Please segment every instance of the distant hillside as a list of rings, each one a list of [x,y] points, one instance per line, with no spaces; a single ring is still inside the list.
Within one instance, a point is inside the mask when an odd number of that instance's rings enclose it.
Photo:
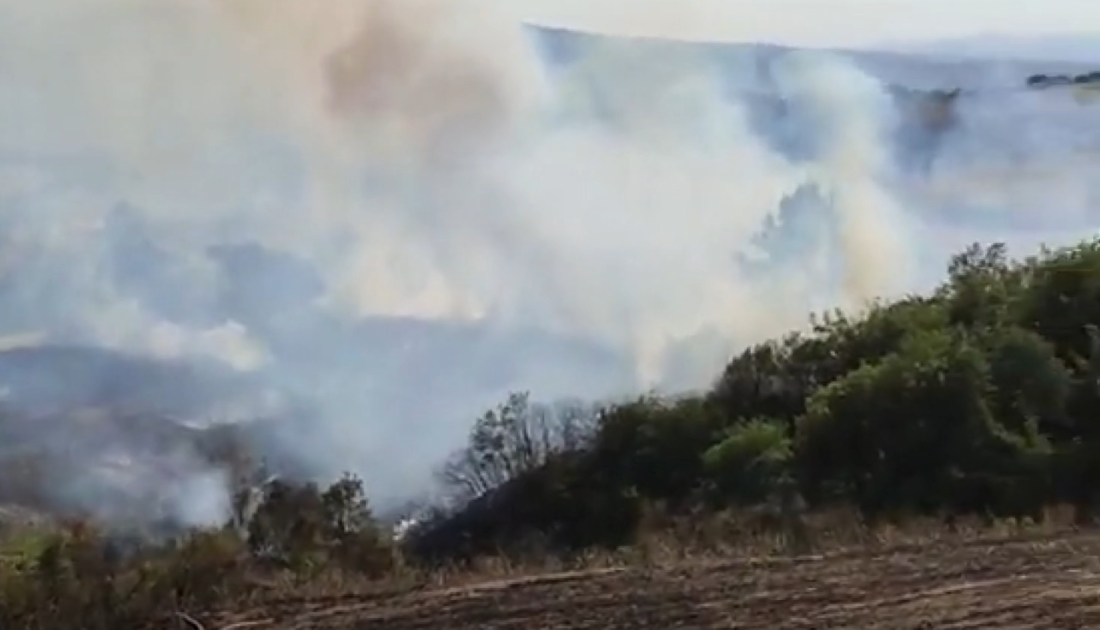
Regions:
[[[886,43],[865,49],[837,49],[828,51],[851,58],[857,66],[883,81],[923,89],[964,87],[975,88],[1023,84],[1028,76],[1036,74],[1081,74],[1100,68],[1100,55],[1086,55],[1088,37],[1082,37],[1076,48],[1068,42],[1060,48],[1055,46],[1044,56],[1024,54],[1025,46],[1020,45],[1021,54],[1002,55],[992,43],[985,47],[986,53],[976,43],[968,50],[971,54],[962,54],[963,44],[952,45],[949,41],[916,44]],[[532,35],[550,63],[566,64],[582,54],[586,46],[611,44],[636,47],[641,41],[670,50],[705,51],[738,75],[740,80],[749,80],[758,67],[777,57],[799,49],[774,44],[678,42],[647,38],[606,37],[596,34],[553,28],[531,27]],[[1052,59],[1056,51],[1075,49],[1079,54]],[[1100,50],[1100,38],[1093,37],[1091,50]],[[1032,50],[1042,50],[1040,43],[1036,42]]]
[[[914,54],[981,59],[1005,59],[1083,63],[1100,65],[1100,35],[1082,33],[1080,34],[1028,35],[984,34],[966,37],[914,42],[883,42],[869,48]]]

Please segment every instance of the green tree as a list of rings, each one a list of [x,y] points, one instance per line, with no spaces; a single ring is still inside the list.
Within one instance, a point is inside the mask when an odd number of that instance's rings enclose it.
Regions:
[[[792,458],[792,444],[784,423],[770,419],[753,419],[731,429],[723,440],[706,451],[703,457],[705,472],[717,496],[713,497],[720,504],[750,505],[766,500],[778,490],[782,481],[787,477]]]
[[[714,443],[726,426],[724,418],[708,406],[704,399],[689,396],[670,401],[648,396],[629,403],[610,407],[602,414],[591,454],[602,474],[616,480],[620,485],[636,490],[642,498],[668,502],[674,508],[685,506],[700,487],[703,476],[703,455]]]
[[[810,402],[807,416],[800,422],[797,449],[803,480],[818,494],[827,489],[852,498],[869,514],[915,510],[929,513],[948,505],[963,512],[1010,508],[1010,493],[1018,490],[1029,451],[1043,448],[1033,436],[1013,432],[996,421],[987,400],[990,383],[988,362],[982,351],[962,335],[943,330],[920,333],[908,339],[899,352],[875,364],[867,364],[818,392]]]

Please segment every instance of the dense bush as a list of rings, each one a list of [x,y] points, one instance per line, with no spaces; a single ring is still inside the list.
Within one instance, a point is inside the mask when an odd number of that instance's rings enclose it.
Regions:
[[[1100,240],[1011,261],[1002,245],[970,247],[951,261],[946,280],[929,295],[870,305],[859,317],[835,312],[814,319],[810,330],[750,347],[733,357],[711,389],[699,395],[664,401],[651,396],[592,410],[588,433],[567,446],[549,443],[537,463],[504,473],[465,508],[417,533],[433,540],[436,551],[480,541],[496,549],[537,533],[572,532],[568,537],[549,537],[569,549],[602,541],[618,544],[632,539],[644,509],[623,509],[631,518],[608,519],[602,510],[577,508],[631,500],[632,505],[659,504],[674,515],[767,503],[793,491],[812,506],[855,505],[870,519],[896,519],[918,514],[1036,517],[1048,504],[1069,501],[1086,520],[1096,499],[1100,457]],[[456,459],[515,461],[506,443],[473,440]]]
[[[745,422],[731,429],[722,440],[703,453],[704,470],[711,485],[716,501],[720,505],[731,501],[738,504],[757,504],[767,500],[778,488],[789,472],[793,452],[790,438],[785,427],[781,422],[765,419],[754,419]]]

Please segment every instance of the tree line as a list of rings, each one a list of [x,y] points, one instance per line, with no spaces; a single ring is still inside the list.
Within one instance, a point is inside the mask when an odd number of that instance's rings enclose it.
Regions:
[[[929,294],[873,303],[858,317],[834,312],[812,318],[810,329],[749,347],[732,359],[707,392],[668,398],[648,396],[604,406],[538,404],[518,393],[475,422],[466,445],[442,468],[441,479],[458,499],[455,507],[430,514],[410,535],[409,548],[421,557],[452,560],[494,550],[519,547],[533,540],[560,552],[630,544],[649,505],[680,515],[780,504],[805,505],[809,510],[854,505],[870,523],[919,515],[1037,518],[1051,504],[1072,504],[1080,520],[1089,520],[1098,497],[1096,483],[1100,461],[1100,239],[1065,248],[1047,249],[1023,261],[1009,258],[1005,245],[973,246],[951,259],[946,279]]]

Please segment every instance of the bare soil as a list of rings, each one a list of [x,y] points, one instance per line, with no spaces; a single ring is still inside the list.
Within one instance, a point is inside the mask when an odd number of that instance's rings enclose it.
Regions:
[[[986,628],[1017,630],[1100,628],[1100,534],[1093,532],[996,540],[910,545],[799,558],[737,561],[715,559],[659,568],[630,568],[559,574],[395,594],[281,599],[251,610],[204,621],[206,630],[244,629],[283,630],[343,629],[350,630],[502,630],[753,629],[970,630]]]

